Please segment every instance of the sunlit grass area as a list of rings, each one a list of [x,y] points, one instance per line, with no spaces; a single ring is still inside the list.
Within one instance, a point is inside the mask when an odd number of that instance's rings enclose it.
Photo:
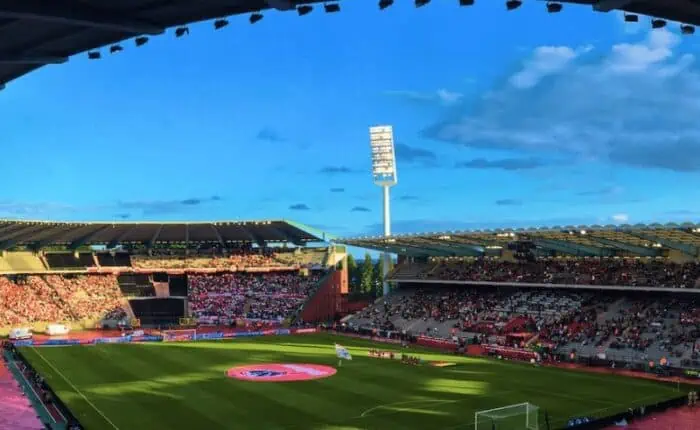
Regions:
[[[369,348],[400,351],[400,347],[325,335],[266,337],[195,343],[111,344],[52,348],[27,348],[22,351],[84,425],[94,430],[175,429],[297,430],[403,430],[410,429],[447,430],[472,429],[475,411],[528,401],[548,411],[553,428],[563,427],[571,416],[602,416],[678,395],[675,386],[644,380],[563,370],[520,363],[443,355],[414,348],[409,352],[426,360],[452,361],[458,364],[450,367],[413,366],[366,356]],[[336,342],[343,344],[353,355],[353,361],[345,362],[332,377],[310,381],[275,383],[245,382],[228,378],[224,373],[235,365],[269,363],[311,363],[338,366],[334,348]]]

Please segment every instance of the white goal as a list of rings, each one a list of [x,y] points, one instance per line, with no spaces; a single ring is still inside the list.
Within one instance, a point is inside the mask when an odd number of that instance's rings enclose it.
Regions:
[[[475,412],[475,430],[539,430],[539,407],[530,403],[522,403],[481,411]]]

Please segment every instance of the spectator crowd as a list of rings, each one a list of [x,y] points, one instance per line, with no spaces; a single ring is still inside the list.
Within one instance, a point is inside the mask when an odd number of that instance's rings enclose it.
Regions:
[[[700,277],[700,263],[694,262],[679,264],[660,259],[653,260],[620,258],[563,259],[557,258],[518,262],[499,259],[484,258],[463,261],[447,259],[436,259],[427,264],[413,263],[405,263],[394,270],[396,278],[415,277],[421,279],[463,281],[551,284],[648,286],[654,287],[697,288]]]
[[[319,282],[320,276],[313,271],[307,276],[302,276],[295,272],[276,272],[257,274],[241,272],[237,273],[210,275],[189,275],[189,303],[194,317],[202,319],[215,318],[230,321],[241,319],[276,321],[285,319],[299,309]]]
[[[632,356],[641,361],[656,357],[700,360],[700,300],[685,294],[680,297],[665,295],[646,295],[617,292],[527,289],[511,287],[498,288],[458,286],[401,289],[355,315],[348,324],[357,328],[399,332],[409,335],[448,339],[467,339],[472,342],[522,347],[542,344],[550,349],[587,350],[592,354],[606,350],[621,356]]]
[[[47,276],[0,277],[0,327],[7,326],[15,327],[38,322],[68,322],[89,319],[98,319],[127,314],[123,307],[123,298],[114,275],[97,275],[67,276],[49,275]]]

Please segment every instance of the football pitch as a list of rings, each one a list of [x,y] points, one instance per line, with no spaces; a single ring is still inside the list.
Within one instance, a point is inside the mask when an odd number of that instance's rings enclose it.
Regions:
[[[325,334],[319,334],[185,343],[112,344],[43,348],[21,348],[24,355],[42,375],[84,426],[93,430],[180,429],[292,430],[404,430],[408,429],[451,430],[474,429],[474,412],[528,401],[547,411],[553,428],[564,428],[569,418],[575,416],[603,416],[623,411],[630,407],[679,396],[676,385],[646,380],[565,370],[522,363],[448,355],[412,348],[407,351],[395,346]],[[318,364],[337,367],[337,374],[326,378],[299,382],[248,382],[227,377],[226,370],[239,365],[263,365],[267,363]],[[415,366],[389,360],[368,357],[368,348],[408,352],[423,359],[457,363],[451,367]],[[348,348],[354,358],[339,367],[333,345],[337,342]]]

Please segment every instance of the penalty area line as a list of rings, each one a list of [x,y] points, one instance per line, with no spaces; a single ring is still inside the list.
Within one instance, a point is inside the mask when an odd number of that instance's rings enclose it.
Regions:
[[[39,352],[38,348],[32,346],[32,348],[41,359],[59,376],[87,403],[115,430],[120,430],[101,410],[96,407],[94,403],[87,398],[72,382]]]

